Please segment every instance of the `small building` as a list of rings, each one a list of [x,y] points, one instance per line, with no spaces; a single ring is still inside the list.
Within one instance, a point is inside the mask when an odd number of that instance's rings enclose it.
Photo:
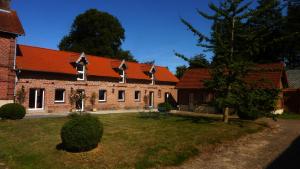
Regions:
[[[31,46],[16,44],[16,38],[20,35],[24,35],[24,31],[15,11],[10,10],[9,3],[0,3],[0,84],[0,100],[6,100],[1,102],[4,104],[18,98],[21,91],[25,91],[22,95],[26,98],[22,104],[30,111],[53,112],[66,112],[73,108],[77,110],[91,110],[92,107],[100,110],[111,109],[141,109],[147,107],[156,108],[158,104],[167,101],[177,99],[177,90],[175,87],[178,80],[166,67],[144,64],[113,59],[97,56],[88,55],[83,52],[79,53],[61,51]],[[94,107],[92,105],[91,100],[92,96],[96,96],[96,100]],[[75,103],[71,96],[77,96]],[[8,1],[0,1],[1,2],[10,2]]]
[[[211,79],[211,74],[209,69],[203,68],[196,68],[187,70],[176,86],[178,90],[178,101],[179,109],[184,110],[211,112],[217,111],[208,105],[214,98],[214,94],[206,88],[204,84],[206,80]],[[287,88],[288,84],[287,78],[285,70],[285,67],[283,63],[275,63],[271,64],[259,64],[252,68],[252,69],[245,78],[246,83],[251,83],[258,82],[258,85],[267,88],[273,88],[282,89]],[[283,93],[280,93],[280,99],[278,100],[276,113],[282,113],[284,105],[283,98]]]
[[[284,90],[284,91],[285,111],[292,113],[300,113],[300,70],[298,69],[294,70],[287,70],[287,76],[289,84],[289,88]]]

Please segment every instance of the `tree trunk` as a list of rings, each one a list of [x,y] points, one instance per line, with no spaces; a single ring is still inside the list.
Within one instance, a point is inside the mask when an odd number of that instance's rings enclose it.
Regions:
[[[223,114],[223,121],[224,123],[228,123],[229,115],[229,107],[226,107]]]

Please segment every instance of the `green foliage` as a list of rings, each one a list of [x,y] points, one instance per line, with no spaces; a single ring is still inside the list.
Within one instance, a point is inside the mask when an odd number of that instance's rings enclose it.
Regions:
[[[172,110],[172,105],[170,103],[166,102],[162,103],[159,103],[158,106],[158,111],[161,112],[170,112],[171,108]]]
[[[290,1],[290,3],[288,4],[286,20],[285,28],[285,32],[286,36],[289,36],[289,39],[286,40],[284,46],[286,49],[285,53],[287,66],[288,67],[292,69],[296,68],[300,68],[300,40],[299,42],[300,34],[300,22],[299,24],[300,18],[300,12],[299,14],[300,8],[300,3]]]
[[[236,99],[238,99],[239,103],[237,106],[237,112],[238,116],[242,119],[250,120],[254,120],[260,117],[266,116],[270,117],[274,115],[271,112],[275,110],[277,101],[278,99],[280,90],[276,89],[266,89],[256,88],[252,88],[250,89],[246,89],[245,88],[243,92],[238,93]]]
[[[186,70],[188,70],[187,66],[183,65],[181,66],[177,66],[176,69],[176,77],[180,79],[184,74]]]
[[[250,59],[256,63],[272,63],[276,62],[283,61],[284,55],[284,40],[286,37],[284,34],[284,18],[282,15],[282,6],[280,0],[259,0],[258,5],[256,10],[263,11],[258,13],[249,19],[247,24],[250,31],[256,32],[257,36],[253,38],[254,43],[253,47],[256,52]]]
[[[17,120],[18,119],[23,119],[26,113],[26,112],[25,108],[21,105],[16,103],[11,103],[3,105],[0,109],[0,118],[5,119]]]
[[[184,60],[189,63],[189,68],[205,68],[209,67],[209,63],[208,61],[203,54],[200,54],[193,57],[189,58],[183,55],[184,54],[175,53],[176,56]]]
[[[73,115],[69,121],[65,123],[61,130],[61,133],[62,145],[65,150],[72,152],[77,152],[88,151],[96,147],[100,141],[102,137],[103,133],[103,125],[99,120],[98,118],[93,116],[89,114],[84,114],[80,115]]]
[[[99,11],[96,9],[90,9],[84,13],[77,16],[74,21],[72,25],[70,33],[62,39],[59,45],[59,49],[61,50],[77,52],[83,52],[94,55],[120,59],[126,59],[130,61],[135,61],[135,60],[129,51],[125,51],[121,49],[121,45],[125,38],[125,31],[117,18],[113,16],[108,13]]]
[[[17,103],[21,104],[22,105],[25,101],[26,96],[25,87],[23,86],[22,85],[21,89],[18,90],[16,94],[16,99]]]

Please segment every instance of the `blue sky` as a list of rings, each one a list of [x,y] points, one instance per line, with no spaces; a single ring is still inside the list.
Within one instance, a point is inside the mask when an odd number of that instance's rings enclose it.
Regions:
[[[17,43],[55,49],[57,49],[59,42],[64,35],[68,34],[72,23],[75,17],[79,14],[91,8],[97,8],[98,10],[105,11],[117,17],[120,21],[125,30],[126,38],[122,46],[123,49],[130,50],[137,59],[142,62],[154,59],[157,65],[167,66],[171,71],[175,71],[176,66],[181,65],[186,63],[174,55],[174,50],[188,56],[192,56],[201,52],[200,48],[196,46],[196,39],[180,21],[180,16],[189,21],[204,33],[209,34],[210,27],[211,23],[199,16],[196,12],[196,8],[205,11],[209,11],[208,6],[209,1],[201,0],[46,0],[28,0],[24,1],[16,0],[12,0],[12,8],[17,11],[26,33],[26,35],[19,38]]]

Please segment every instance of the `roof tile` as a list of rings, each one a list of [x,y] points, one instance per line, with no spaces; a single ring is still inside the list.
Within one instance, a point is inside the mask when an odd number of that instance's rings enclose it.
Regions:
[[[47,72],[69,74],[77,74],[76,69],[73,67],[72,62],[74,63],[79,57],[81,53],[68,52],[29,46],[22,45],[18,45],[18,53],[16,61],[18,69],[32,71]],[[88,76],[94,76],[107,77],[120,78],[119,74],[113,69],[120,65],[121,61],[113,59],[102,57],[90,55],[86,55],[89,62],[87,66],[87,72]],[[125,71],[128,79],[134,79],[151,80],[142,70],[143,64],[138,63],[134,62],[125,62],[128,67]],[[178,82],[178,79],[165,67],[156,66],[157,72],[156,70],[155,76],[157,81],[168,82]]]

